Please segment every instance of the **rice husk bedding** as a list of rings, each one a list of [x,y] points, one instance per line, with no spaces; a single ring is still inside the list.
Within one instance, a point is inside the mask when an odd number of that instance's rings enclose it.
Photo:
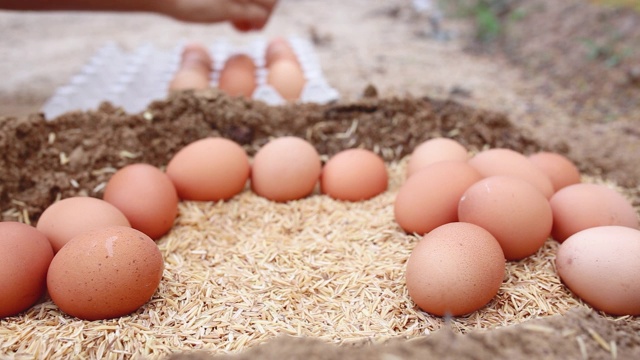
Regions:
[[[465,106],[452,101],[423,98],[364,99],[348,104],[299,104],[273,108],[256,101],[230,98],[214,90],[175,93],[165,101],[155,102],[142,114],[126,114],[107,103],[91,112],[72,112],[48,122],[41,115],[0,119],[0,208],[3,221],[15,220],[35,224],[43,210],[57,199],[80,195],[101,197],[106,182],[115,171],[128,163],[145,162],[163,168],[177,151],[190,142],[208,136],[224,136],[242,144],[251,156],[272,137],[295,135],[309,140],[325,159],[346,148],[365,147],[381,155],[389,165],[390,185],[386,192],[370,200],[355,203],[335,201],[316,192],[307,198],[286,203],[273,203],[246,190],[227,202],[180,202],[179,215],[171,232],[157,241],[166,263],[163,279],[155,296],[135,313],[112,320],[82,321],[62,313],[46,295],[38,304],[22,314],[0,320],[0,358],[194,358],[311,358],[398,359],[430,356],[462,358],[637,358],[640,354],[640,323],[636,317],[611,317],[592,310],[565,287],[556,274],[553,261],[559,244],[551,239],[534,255],[521,261],[507,263],[507,274],[498,295],[484,308],[466,316],[451,318],[435,317],[419,310],[408,296],[404,281],[404,265],[419,236],[404,233],[393,219],[393,200],[404,178],[407,157],[416,145],[433,136],[453,137],[474,152],[489,147],[507,147],[526,154],[546,147],[500,114]],[[588,174],[589,165],[576,161],[585,173],[585,181],[602,182],[606,179]],[[638,205],[638,189],[617,188]],[[566,146],[547,150],[567,151]]]

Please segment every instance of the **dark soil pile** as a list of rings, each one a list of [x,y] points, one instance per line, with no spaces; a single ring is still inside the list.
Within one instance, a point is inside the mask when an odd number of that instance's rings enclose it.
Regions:
[[[456,139],[473,151],[485,146],[510,148],[527,154],[542,148],[535,140],[517,130],[505,116],[464,106],[448,101],[436,101],[429,99],[367,99],[351,104],[316,105],[312,104],[271,107],[259,102],[230,98],[212,89],[199,94],[187,93],[175,94],[166,101],[154,102],[144,114],[130,115],[105,103],[98,111],[68,113],[50,122],[36,115],[25,118],[9,118],[0,122],[0,169],[0,209],[4,220],[14,220],[26,211],[31,222],[35,223],[44,209],[56,199],[78,195],[101,196],[101,188],[115,170],[129,163],[142,162],[163,167],[180,148],[200,138],[211,136],[224,136],[244,145],[250,156],[273,136],[294,135],[307,139],[323,154],[330,155],[350,147],[362,147],[376,151],[388,161],[397,160],[406,155],[419,143],[434,136],[447,136]]]

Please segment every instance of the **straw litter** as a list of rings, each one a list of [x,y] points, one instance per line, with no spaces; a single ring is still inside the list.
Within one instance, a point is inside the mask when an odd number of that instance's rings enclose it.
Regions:
[[[151,301],[134,314],[116,319],[90,322],[78,320],[61,313],[51,301],[44,301],[22,315],[0,320],[0,355],[18,358],[66,358],[70,357],[120,359],[135,357],[157,358],[182,350],[207,350],[219,353],[236,353],[281,335],[305,336],[336,344],[355,344],[363,341],[382,342],[397,338],[414,338],[431,333],[446,326],[459,333],[498,328],[556,314],[586,306],[562,285],[554,269],[554,255],[559,244],[551,239],[533,256],[522,261],[507,263],[507,274],[498,295],[483,309],[467,316],[444,320],[422,312],[413,304],[406,291],[404,280],[404,265],[418,237],[401,231],[393,219],[393,201],[405,174],[406,159],[389,164],[390,186],[388,191],[368,201],[351,203],[336,201],[317,193],[307,198],[287,203],[273,203],[246,190],[228,202],[184,202],[180,204],[180,214],[172,231],[157,242],[165,258],[165,272],[159,289]],[[617,348],[591,331],[594,341],[613,354]],[[539,332],[555,331],[543,326],[529,325],[524,329]],[[579,344],[586,339],[575,337]]]

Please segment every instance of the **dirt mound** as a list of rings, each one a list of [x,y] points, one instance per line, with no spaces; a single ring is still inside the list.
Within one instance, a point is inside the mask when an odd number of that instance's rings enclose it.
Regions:
[[[397,160],[406,155],[419,143],[434,136],[447,136],[458,140],[472,151],[486,146],[511,148],[526,154],[543,148],[535,140],[515,129],[504,115],[471,108],[449,101],[437,101],[426,98],[384,99],[370,99],[348,104],[316,105],[312,104],[271,107],[259,102],[230,98],[215,90],[208,90],[198,94],[188,93],[176,94],[167,100],[153,103],[144,114],[128,115],[106,103],[97,111],[68,113],[50,122],[38,116],[0,121],[0,167],[5,169],[0,176],[0,208],[4,220],[16,219],[28,212],[29,221],[35,222],[43,210],[56,199],[77,195],[101,196],[103,186],[114,171],[129,163],[144,162],[160,167],[165,166],[173,155],[186,144],[207,136],[224,136],[246,146],[250,156],[272,136],[293,135],[308,139],[321,154],[330,155],[347,148],[362,147],[376,151],[387,161]]]

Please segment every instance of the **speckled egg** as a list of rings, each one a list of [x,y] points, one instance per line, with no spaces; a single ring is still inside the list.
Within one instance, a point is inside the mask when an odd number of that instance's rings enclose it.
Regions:
[[[164,267],[162,255],[154,241],[144,233],[128,227],[114,226],[85,232],[75,237],[56,254],[49,268],[47,279],[47,286],[52,300],[63,312],[81,319],[93,320],[114,318],[132,313],[149,301],[159,286]]]
[[[406,283],[410,297],[422,310],[438,316],[457,316],[467,314],[482,308],[497,294],[505,275],[505,259],[499,243],[490,233],[479,226],[467,223],[457,222],[440,226],[424,236],[413,250],[407,262],[406,275]]]

